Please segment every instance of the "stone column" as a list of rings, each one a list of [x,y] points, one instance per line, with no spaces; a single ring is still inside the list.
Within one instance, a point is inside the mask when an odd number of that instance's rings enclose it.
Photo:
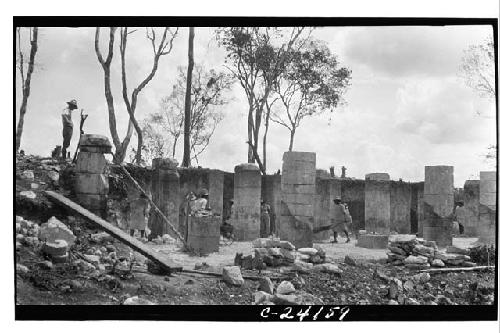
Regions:
[[[443,246],[452,245],[452,225],[454,205],[453,174],[453,166],[425,166],[424,199],[424,212],[423,239],[436,242],[438,246]]]
[[[496,186],[496,172],[492,171],[480,171],[480,185],[479,208],[479,215],[478,234],[480,243],[489,244],[495,244],[496,228],[497,199]]]
[[[290,241],[298,248],[312,246],[312,231],[314,223],[314,202],[316,195],[316,157],[315,153],[305,152],[290,152],[284,152],[281,182],[282,198],[279,235],[281,239]]]
[[[316,196],[314,210],[314,228],[329,225],[331,224],[330,218],[334,197],[341,197],[341,181],[333,179],[325,170],[317,170],[316,179]],[[327,230],[312,235],[314,240],[324,240],[330,238],[331,232]]]
[[[179,201],[180,197],[179,176],[177,169],[178,162],[174,159],[166,158],[167,159],[157,158],[153,160],[152,198],[155,203],[162,212],[174,226],[179,231]],[[175,234],[158,213],[152,210],[150,221],[150,230],[151,228],[150,240],[167,233],[176,238]]]
[[[106,217],[107,197],[109,190],[107,163],[104,154],[111,153],[111,145],[107,137],[99,135],[89,134],[83,134],[80,140],[80,151],[77,158],[75,170],[75,193],[78,201],[82,206],[104,218]]]
[[[208,177],[209,204],[210,208],[211,208],[214,215],[219,215],[222,219],[223,209],[223,197],[224,179],[224,175],[223,171],[217,170],[209,170]]]
[[[464,185],[464,199],[463,216],[457,216],[458,220],[464,227],[464,235],[471,237],[476,237],[479,220],[479,207],[480,185],[480,180],[467,180]]]
[[[234,182],[234,215],[233,220],[234,234],[237,241],[244,241],[253,240],[260,237],[260,212],[261,190],[261,174],[259,168],[254,164],[245,163],[235,167]]]
[[[379,173],[377,174],[367,174],[365,177],[366,180],[365,185],[365,228],[367,233],[371,233],[388,235],[390,231],[390,223],[391,213],[390,206],[390,188],[389,175]]]
[[[390,230],[400,234],[409,234],[411,231],[411,219],[410,215],[411,207],[411,189],[410,184],[405,182],[399,181],[393,181],[389,183],[391,187],[390,198],[390,205],[391,215]]]

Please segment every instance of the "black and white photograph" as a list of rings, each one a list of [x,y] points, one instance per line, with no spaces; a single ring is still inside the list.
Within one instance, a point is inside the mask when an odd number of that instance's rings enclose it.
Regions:
[[[498,12],[488,17],[391,18],[327,17],[132,17],[14,16],[12,26],[14,89],[13,113],[14,181],[12,248],[15,268],[13,282],[17,318],[43,320],[122,319],[120,312],[141,320],[293,321],[414,320],[498,320],[498,217],[497,213],[498,167]]]

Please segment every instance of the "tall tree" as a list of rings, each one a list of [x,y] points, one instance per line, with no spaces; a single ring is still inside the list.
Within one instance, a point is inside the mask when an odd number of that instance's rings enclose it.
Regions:
[[[194,31],[194,27],[189,27],[188,50],[188,63],[186,83],[185,97],[184,118],[185,118],[184,125],[184,152],[182,164],[183,167],[189,167],[191,160],[190,154],[191,150],[190,139],[191,109],[191,97],[192,75],[194,63],[194,37],[195,33]]]
[[[140,126],[135,117],[135,112],[137,104],[138,96],[142,89],[152,80],[156,73],[158,68],[160,57],[168,54],[172,51],[173,43],[178,31],[178,27],[174,31],[167,27],[163,31],[159,44],[157,44],[155,28],[146,28],[146,37],[151,42],[153,53],[153,64],[150,71],[146,77],[133,91],[130,99],[129,99],[127,87],[126,64],[126,57],[125,57],[128,38],[128,35],[136,31],[128,32],[128,27],[123,27],[121,30],[120,52],[121,56],[122,86],[122,94],[130,119],[134,126],[138,139],[135,160],[136,164],[141,164],[142,160],[143,134]]]
[[[248,145],[248,163],[258,162],[261,172],[265,174],[265,169],[258,154],[260,129],[267,101],[273,89],[273,84],[276,79],[285,69],[292,49],[302,34],[309,33],[313,30],[302,27],[296,27],[287,29],[264,27],[232,27],[217,29],[217,37],[219,44],[225,48],[227,52],[226,59],[227,67],[238,81],[244,90],[248,103],[247,129]]]
[[[223,118],[221,107],[229,102],[225,95],[229,91],[232,81],[229,75],[213,70],[208,71],[204,70],[202,66],[195,65],[193,69],[191,92],[192,97],[190,114],[191,118],[188,129],[190,146],[190,165],[192,161],[198,161],[198,157],[203,153],[208,146],[211,138],[217,126]],[[148,115],[145,122],[161,124],[163,131],[163,135],[169,137],[171,157],[175,158],[177,142],[180,136],[184,134],[185,114],[184,106],[187,75],[186,67],[178,67],[178,79],[172,88],[172,92],[161,100],[159,112]]]
[[[129,33],[127,28],[120,29],[120,47],[121,63],[122,85],[122,94],[127,111],[129,115],[129,121],[126,135],[122,141],[121,141],[116,128],[116,118],[113,94],[111,88],[111,65],[113,57],[115,35],[117,27],[109,27],[108,53],[105,60],[101,52],[99,44],[100,40],[100,28],[96,27],[94,46],[98,60],[102,67],[104,72],[104,89],[108,110],[109,125],[113,143],[115,147],[114,163],[122,163],[126,156],[126,152],[132,135],[134,130],[139,128],[138,137],[138,146],[135,160],[140,164],[142,145],[143,145],[140,127],[134,115],[137,104],[137,99],[140,91],[149,83],[156,73],[160,57],[167,54],[171,51],[173,42],[177,33],[177,28],[174,32],[169,28],[164,28],[159,44],[157,44],[156,33],[154,29],[146,29],[146,36],[151,42],[153,49],[153,65],[151,71],[143,81],[133,90],[131,98],[129,98],[127,89],[126,64],[126,59],[125,55]]]
[[[30,93],[31,83],[31,79],[35,64],[35,58],[38,48],[38,27],[29,28],[30,42],[30,53],[27,65],[27,71],[25,77],[25,67],[26,65],[22,48],[21,33],[21,27],[16,27],[17,41],[17,49],[18,47],[17,58],[18,68],[21,77],[22,99],[16,133],[16,153],[19,149],[21,144],[22,132],[23,134],[24,119],[27,109],[28,100]]]
[[[289,151],[293,149],[295,135],[298,127],[303,119],[328,110],[332,113],[349,85],[351,77],[351,71],[344,67],[339,67],[337,59],[325,43],[317,40],[309,40],[301,50],[294,50],[285,71],[281,74],[275,82],[275,89],[281,108],[275,108],[271,113],[271,121],[287,128],[290,132]]]

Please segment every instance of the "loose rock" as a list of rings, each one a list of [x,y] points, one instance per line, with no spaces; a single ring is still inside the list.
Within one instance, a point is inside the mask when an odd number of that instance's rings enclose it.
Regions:
[[[156,305],[156,304],[148,300],[141,298],[138,296],[132,296],[134,297],[127,298],[123,303],[123,305]]]
[[[244,280],[241,274],[240,268],[237,266],[226,266],[225,268],[224,266],[222,273],[222,280],[232,285],[240,286],[244,284]]]
[[[282,281],[278,286],[276,290],[277,295],[278,294],[287,295],[295,292],[295,288],[291,282],[289,281]]]
[[[259,280],[259,290],[269,294],[273,294],[274,292],[274,284],[269,277],[264,277]]]

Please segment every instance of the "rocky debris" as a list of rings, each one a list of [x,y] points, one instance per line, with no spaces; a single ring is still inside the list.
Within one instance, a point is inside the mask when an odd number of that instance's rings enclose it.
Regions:
[[[71,230],[63,223],[53,216],[46,223],[42,224],[39,230],[38,238],[43,241],[50,242],[54,242],[57,240],[65,240],[70,248],[74,243],[76,238]]]
[[[24,273],[25,274],[29,272],[28,266],[27,268],[25,265],[20,264],[16,264],[16,272],[20,273]]]
[[[222,279],[229,284],[237,286],[241,286],[244,284],[244,280],[241,274],[240,267],[236,266],[225,266],[222,271]]]
[[[300,295],[288,294],[290,295],[275,294],[271,301],[277,305],[301,305],[302,303],[302,298]]]
[[[391,299],[387,304],[390,305],[398,305],[400,304],[396,301]]]
[[[264,277],[259,280],[259,285],[258,290],[259,290],[272,295],[274,292],[274,284],[269,277]]]
[[[480,265],[491,265],[495,263],[496,263],[496,250],[494,245],[478,245],[471,248],[470,251],[469,255],[471,259],[471,261]]]
[[[35,176],[34,177],[34,172],[31,170],[27,170],[23,171],[22,175],[22,179],[30,180],[34,180]]]
[[[423,269],[432,266],[436,267],[455,266],[465,266],[470,265],[471,257],[466,254],[470,252],[469,250],[460,248],[455,246],[448,246],[445,252],[439,249],[434,241],[428,241],[414,237],[403,237],[408,235],[398,235],[388,244],[387,262],[395,266],[404,265],[408,268],[413,269]]]
[[[324,272],[332,274],[340,274],[343,272],[342,271],[337,265],[329,263],[323,263],[325,264],[314,265],[311,269],[315,271]]]
[[[445,267],[445,265],[443,261],[439,259],[435,259],[431,262],[431,266],[436,267]]]
[[[29,199],[36,199],[37,195],[32,191],[31,190],[27,191],[22,191],[19,193],[20,195]]]
[[[318,250],[314,248],[299,248],[297,251],[301,254],[309,256],[313,256],[317,254],[318,252]]]
[[[285,280],[280,283],[276,289],[276,293],[278,294],[287,295],[295,292],[295,288],[291,282]]]
[[[346,255],[344,259],[344,263],[348,264],[346,265],[356,266],[356,261],[348,255]]]
[[[16,249],[19,249],[23,245],[30,247],[36,248],[41,244],[37,236],[39,231],[39,227],[36,223],[26,220],[19,216],[16,216]]]
[[[47,242],[43,244],[42,248],[42,252],[50,256],[61,256],[67,254],[68,244],[65,240],[61,240],[59,239],[52,242]]]
[[[150,301],[143,298],[141,298],[138,296],[132,296],[134,297],[127,298],[123,303],[123,305],[156,305],[156,303]]]
[[[113,242],[114,240],[112,236],[105,232],[98,232],[100,233],[95,233],[90,235],[90,240],[94,243],[100,244],[108,242]]]
[[[47,175],[50,180],[54,183],[58,183],[59,181],[59,172],[51,170],[52,171],[48,171]]]
[[[270,302],[273,296],[273,295],[263,291],[258,291],[253,294],[254,298],[254,302],[253,304],[257,305],[265,303]]]

